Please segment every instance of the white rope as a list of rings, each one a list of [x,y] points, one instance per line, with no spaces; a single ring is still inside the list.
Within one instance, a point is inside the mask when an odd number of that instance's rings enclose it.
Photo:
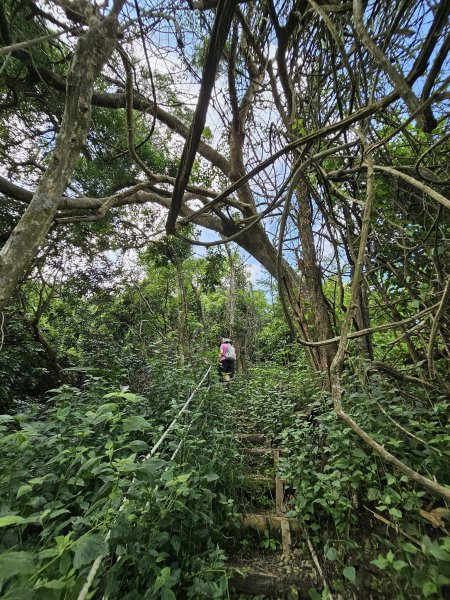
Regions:
[[[173,428],[179,418],[187,409],[192,400],[211,370],[211,366],[210,366],[197,386],[191,394],[186,402],[168,427],[150,451],[145,457],[144,462],[153,456],[164,440]],[[89,591],[89,589],[100,566],[102,559],[107,555],[103,554],[95,559],[88,574],[86,581],[77,598],[77,600],[85,600]],[[125,497],[119,509],[119,513],[123,511],[128,501],[128,497]],[[109,530],[105,538],[105,542],[108,542],[111,535],[111,530]],[[175,457],[181,446],[181,441],[171,459],[171,460]],[[129,490],[136,480],[135,476],[128,489]]]

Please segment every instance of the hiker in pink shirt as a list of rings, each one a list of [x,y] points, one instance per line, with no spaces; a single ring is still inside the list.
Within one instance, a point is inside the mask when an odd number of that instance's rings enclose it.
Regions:
[[[219,366],[218,371],[224,385],[228,385],[229,381],[234,377],[235,370],[236,356],[236,352],[234,346],[229,338],[222,338],[219,354],[218,360]]]

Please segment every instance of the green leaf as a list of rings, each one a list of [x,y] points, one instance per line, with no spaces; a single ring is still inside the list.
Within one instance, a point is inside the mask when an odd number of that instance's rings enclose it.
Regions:
[[[127,447],[131,449],[133,452],[140,453],[145,453],[149,452],[150,448],[147,443],[142,440],[134,440],[127,444]]]
[[[417,554],[418,550],[418,548],[409,542],[404,542],[406,543],[402,544],[402,548],[407,552],[411,554]]]
[[[59,589],[63,589],[66,585],[66,582],[65,582],[61,580],[56,579],[41,583],[36,585],[36,588]]]
[[[96,414],[99,415],[108,412],[113,412],[117,411],[118,407],[119,406],[115,403],[111,402],[112,403],[107,403],[100,405],[97,409]]]
[[[163,468],[166,464],[166,461],[159,459],[148,459],[136,468],[135,475],[136,479],[142,481],[151,485],[154,485],[156,480],[159,480]]]
[[[149,422],[141,416],[136,415],[134,416],[128,417],[123,420],[123,429],[125,432],[130,431],[143,431],[150,428],[151,426]]]
[[[390,508],[389,510],[389,514],[396,517],[401,518],[402,516],[402,512],[399,510],[395,508]]]
[[[16,515],[8,515],[6,516],[0,517],[0,528],[9,526],[13,525],[17,525],[27,523],[34,521],[34,519],[26,518]]]
[[[354,567],[352,566],[347,566],[343,571],[343,576],[347,578],[352,584],[355,584],[356,578],[356,571]]]
[[[17,499],[31,491],[33,489],[31,485],[26,484],[21,486],[20,486],[17,492],[16,497]]]
[[[386,569],[388,562],[381,554],[379,554],[377,559],[372,560],[371,563],[378,567],[381,571],[382,570]]]
[[[100,556],[105,556],[108,552],[108,548],[103,536],[99,534],[86,534],[77,540],[74,545],[75,552],[73,564],[78,570],[82,565],[90,563]]]
[[[0,423],[12,422],[15,421],[14,417],[10,415],[6,414],[2,414],[1,416],[0,414]]]
[[[438,590],[437,586],[434,582],[430,581],[426,581],[423,586],[422,590],[425,597],[427,597],[437,592]]]
[[[446,562],[448,565],[450,562],[450,552],[447,551],[440,547],[437,543],[433,543],[429,550],[429,553],[437,559]]]
[[[218,475],[214,473],[208,473],[205,477],[206,481],[210,482],[215,481],[218,479],[219,479],[219,475]]]
[[[170,543],[173,548],[178,555],[181,545],[180,538],[177,536],[173,535],[170,539]]]
[[[33,556],[31,553],[20,551],[15,552],[7,552],[0,555],[0,581],[4,581],[15,575],[19,574],[23,575],[31,573],[35,568]]]
[[[176,600],[176,597],[173,591],[169,588],[164,587],[161,591],[161,600]]]
[[[147,402],[146,398],[137,394],[131,393],[132,392],[117,391],[119,392],[115,392],[109,393],[103,396],[103,398],[122,398],[127,400],[130,402],[134,403],[138,403]]]
[[[83,465],[82,465],[78,471],[77,476],[78,476],[82,473],[90,470],[92,466],[96,465],[101,459],[101,457],[97,456],[89,458]]]
[[[7,591],[1,596],[3,600],[33,600],[35,597],[35,592],[33,588],[29,587],[22,587],[18,588],[14,588]]]
[[[337,560],[338,556],[338,554],[335,548],[331,547],[329,547],[326,552],[325,555],[325,556],[328,560],[333,561]]]
[[[404,568],[409,566],[408,563],[402,560],[395,560],[393,564],[393,568],[397,571],[399,571],[403,569]]]

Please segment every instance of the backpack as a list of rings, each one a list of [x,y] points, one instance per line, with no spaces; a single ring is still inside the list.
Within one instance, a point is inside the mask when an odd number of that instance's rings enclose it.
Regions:
[[[228,344],[227,347],[225,354],[225,358],[228,359],[236,360],[236,352],[234,346],[230,344]]]

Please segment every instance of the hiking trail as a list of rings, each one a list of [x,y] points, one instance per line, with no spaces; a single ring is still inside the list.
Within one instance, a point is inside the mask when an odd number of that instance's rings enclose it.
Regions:
[[[245,508],[237,516],[237,523],[232,533],[242,546],[248,544],[247,548],[240,549],[228,559],[227,567],[235,572],[230,582],[230,587],[236,594],[235,598],[241,598],[241,594],[251,597],[273,598],[286,600],[309,599],[308,589],[319,584],[316,567],[309,556],[304,558],[296,542],[300,532],[300,525],[296,519],[287,516],[291,494],[279,472],[279,462],[281,457],[286,454],[286,450],[278,445],[271,437],[254,431],[255,427],[245,410],[245,406],[233,406],[233,412],[237,442],[242,455],[244,470],[239,476],[240,481],[238,488],[242,496],[235,502]],[[250,543],[246,536],[250,536]]]

